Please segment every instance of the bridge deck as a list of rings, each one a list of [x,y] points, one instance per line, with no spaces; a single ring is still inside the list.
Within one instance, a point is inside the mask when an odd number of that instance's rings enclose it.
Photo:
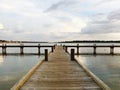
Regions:
[[[101,90],[101,88],[92,80],[90,76],[88,76],[82,68],[78,65],[76,61],[70,61],[69,55],[61,48],[63,47],[57,46],[54,52],[50,54],[47,62],[44,61],[41,66],[37,69],[27,82],[22,86],[20,90]]]

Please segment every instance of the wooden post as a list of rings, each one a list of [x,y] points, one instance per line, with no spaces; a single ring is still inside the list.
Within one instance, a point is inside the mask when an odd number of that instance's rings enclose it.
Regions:
[[[113,56],[114,52],[114,46],[110,46],[110,54],[112,54]]]
[[[54,46],[51,47],[51,52],[53,52],[54,48]]]
[[[2,44],[2,54],[4,54],[4,46]]]
[[[23,44],[21,44],[20,49],[20,54],[23,55],[24,53],[23,48],[24,48]]]
[[[38,44],[38,55],[40,55],[40,44]]]
[[[45,61],[48,61],[48,49],[45,49]]]
[[[77,55],[79,55],[79,44],[77,44]]]
[[[74,61],[75,60],[74,55],[74,49],[71,49],[71,61]]]
[[[5,55],[6,55],[6,44],[4,45],[3,43],[2,48],[2,54]]]
[[[65,52],[67,52],[67,46],[65,46]]]
[[[94,44],[93,48],[94,50],[93,49],[93,54],[96,55],[96,44]]]
[[[6,56],[6,48],[7,48],[5,43],[4,49],[4,53]]]

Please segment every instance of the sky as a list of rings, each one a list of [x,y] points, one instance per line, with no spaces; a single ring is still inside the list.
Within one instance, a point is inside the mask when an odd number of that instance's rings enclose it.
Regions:
[[[75,40],[120,40],[120,0],[0,0],[0,39],[9,40],[32,40],[39,41],[54,41]]]

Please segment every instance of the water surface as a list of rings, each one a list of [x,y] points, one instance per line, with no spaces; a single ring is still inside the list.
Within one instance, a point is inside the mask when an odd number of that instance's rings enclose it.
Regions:
[[[104,56],[96,55],[98,56],[86,55],[80,56],[82,55],[78,56],[75,57],[83,63],[81,64],[83,64],[88,67],[91,71],[103,81],[113,90],[120,90],[120,56],[115,56],[107,55],[109,56],[103,55]]]
[[[17,82],[33,67],[35,65],[42,59],[45,57],[43,56],[35,56],[31,55],[33,56],[0,56],[0,90],[8,90]]]

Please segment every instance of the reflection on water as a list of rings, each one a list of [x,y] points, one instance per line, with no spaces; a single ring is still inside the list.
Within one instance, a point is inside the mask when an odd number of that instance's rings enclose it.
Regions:
[[[120,56],[104,56],[106,55],[102,56],[89,56],[83,55],[85,56],[76,56],[77,60],[78,59],[85,65],[95,74],[101,79],[110,87],[113,89],[111,90],[120,90]]]
[[[2,63],[4,59],[3,56],[0,56],[0,63]]]
[[[23,76],[36,64],[43,58],[45,57],[43,56],[21,56],[23,57],[19,56],[4,56],[4,59],[3,56],[0,56],[0,90],[9,90],[18,80],[22,78],[22,76]]]

